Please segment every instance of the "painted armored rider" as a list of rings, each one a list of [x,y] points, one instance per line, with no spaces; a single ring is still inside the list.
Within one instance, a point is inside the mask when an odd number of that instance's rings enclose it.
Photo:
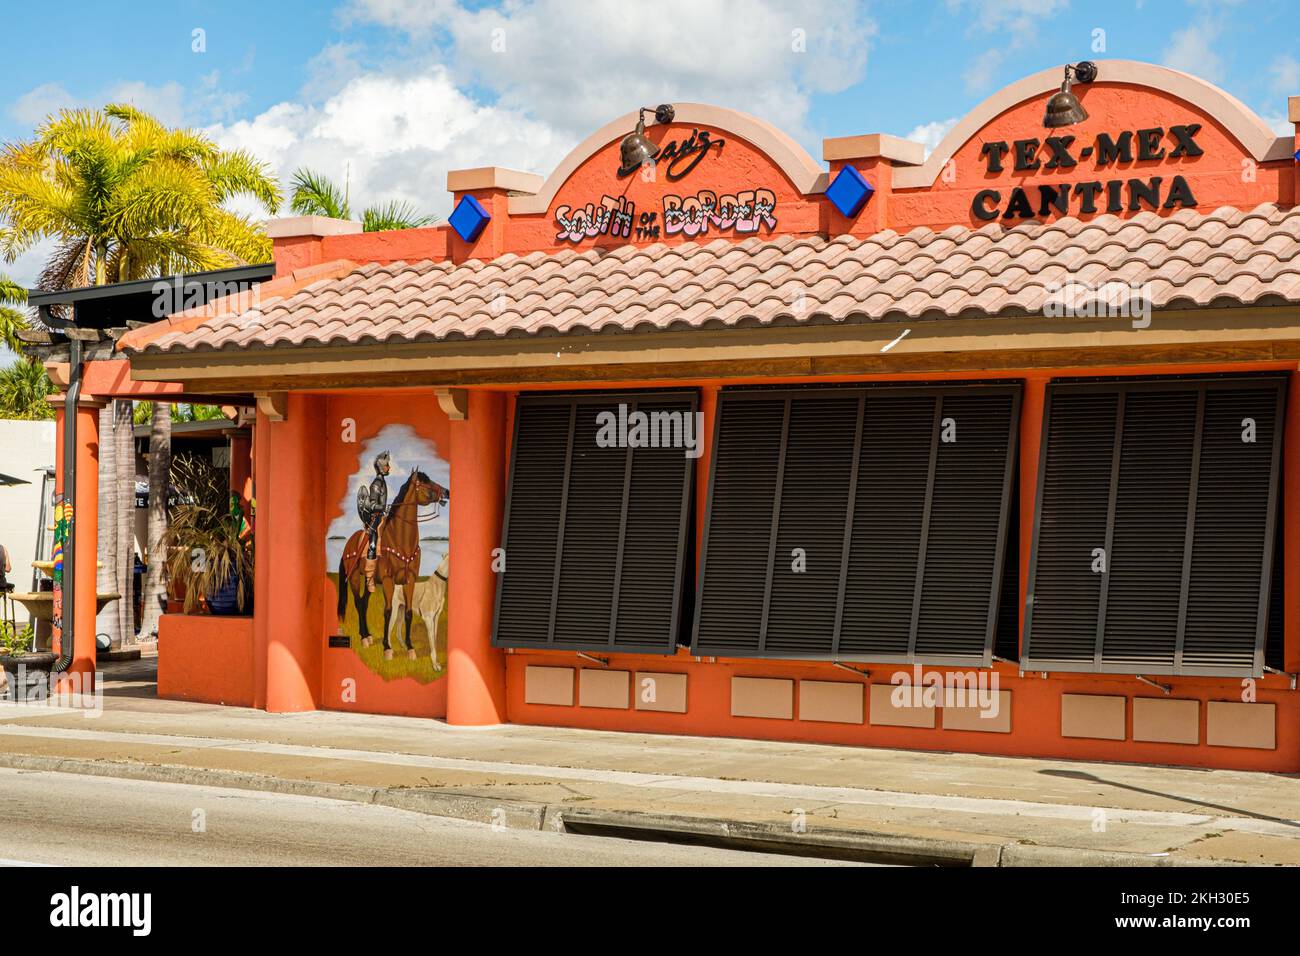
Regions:
[[[359,486],[357,496],[357,511],[369,538],[364,570],[367,592],[374,593],[380,531],[389,510],[386,476],[391,472],[390,454],[385,450],[375,458],[373,465],[376,475],[369,485]]]

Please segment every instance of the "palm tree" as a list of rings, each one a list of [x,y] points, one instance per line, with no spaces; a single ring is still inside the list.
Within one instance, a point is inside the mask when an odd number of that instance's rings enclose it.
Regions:
[[[0,274],[0,342],[12,352],[22,354],[24,345],[17,337],[18,332],[29,327],[27,316],[19,309],[12,307],[26,302],[26,290],[8,277]]]
[[[100,110],[62,110],[39,126],[31,140],[7,145],[0,152],[0,253],[10,261],[45,238],[58,243],[37,282],[43,289],[61,289],[214,269],[271,259],[271,244],[260,224],[225,207],[228,201],[238,196],[252,197],[273,213],[281,200],[278,185],[265,166],[243,151],[220,150],[204,133],[170,128],[129,105],[111,104]],[[102,555],[123,598],[114,620],[129,620],[133,551],[127,508],[134,506],[134,495],[119,495],[118,520],[101,524],[119,529],[117,544]],[[130,410],[106,409],[102,421],[113,429],[115,455],[104,455],[116,469],[100,481],[119,489],[134,481]],[[160,556],[155,553],[145,597],[146,620],[165,596]],[[156,405],[154,435],[170,430],[168,405]],[[150,544],[161,539],[164,528],[155,528],[151,508]],[[121,625],[105,621],[112,637],[121,638]]]
[[[152,117],[127,105],[110,105],[101,110],[63,110],[38,128],[32,141],[7,144],[0,153],[0,253],[10,260],[43,239],[54,238],[59,244],[41,276],[41,288],[58,289],[166,275],[182,271],[202,271],[270,259],[271,245],[262,227],[250,218],[227,210],[224,204],[236,196],[250,196],[274,212],[280,201],[279,187],[263,165],[244,152],[222,150],[200,132],[167,128]]]
[[[54,417],[54,410],[47,400],[54,387],[43,365],[32,358],[20,356],[8,367],[0,371],[0,419],[16,419],[33,420],[50,419]]]
[[[347,187],[342,190],[324,175],[303,167],[296,170],[292,177],[290,205],[292,210],[302,215],[314,215],[347,220],[352,218]],[[437,222],[437,216],[420,214],[411,204],[397,200],[366,207],[362,214],[363,231],[374,232],[424,227]]]

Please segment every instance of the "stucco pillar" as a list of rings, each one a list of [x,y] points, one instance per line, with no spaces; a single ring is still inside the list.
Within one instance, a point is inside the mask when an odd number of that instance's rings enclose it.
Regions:
[[[228,432],[230,452],[229,471],[229,487],[231,492],[239,496],[243,505],[253,496],[250,482],[252,475],[252,438],[250,432],[244,429],[236,429]]]
[[[1022,397],[1019,438],[1019,501],[1011,503],[1019,508],[1019,554],[1020,578],[1018,619],[1020,639],[1023,651],[1025,606],[1030,585],[1030,564],[1035,506],[1047,384],[1050,376],[1042,373],[1029,373],[1025,378]]]
[[[322,485],[323,469],[324,400],[317,396],[290,394],[281,421],[272,421],[259,409],[257,421],[257,497],[254,653],[265,653],[265,709],[274,712],[293,712],[317,709],[320,697],[321,659],[323,639],[324,542]]]
[[[493,550],[500,547],[505,488],[506,447],[505,432],[506,396],[500,392],[470,391],[466,419],[451,422],[450,585],[448,616],[448,723],[464,725],[500,724],[505,718],[505,672],[503,652],[490,646],[497,581],[493,566]]]
[[[76,486],[73,493],[74,578],[72,596],[74,603],[74,630],[72,662],[59,683],[59,689],[83,693],[92,692],[95,686],[96,640],[96,565],[98,558],[98,510],[99,412],[104,402],[82,399],[77,409],[76,462]]]
[[[256,415],[252,434],[253,504],[252,514],[253,536],[255,552],[254,578],[253,645],[253,707],[266,709],[267,675],[267,649],[269,641],[267,618],[272,598],[270,592],[271,586],[270,563],[262,558],[263,529],[270,511],[270,505],[264,494],[270,483],[269,467],[270,457],[268,450],[270,423],[259,409]]]

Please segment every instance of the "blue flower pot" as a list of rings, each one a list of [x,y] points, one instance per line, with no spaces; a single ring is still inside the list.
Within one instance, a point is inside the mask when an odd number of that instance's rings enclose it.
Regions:
[[[221,586],[207,596],[207,602],[210,612],[215,615],[229,615],[252,614],[252,593],[251,588],[246,588],[244,606],[240,608],[238,602],[238,577],[232,573]]]

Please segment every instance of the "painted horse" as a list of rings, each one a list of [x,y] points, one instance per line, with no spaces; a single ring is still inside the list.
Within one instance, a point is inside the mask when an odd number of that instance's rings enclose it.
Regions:
[[[429,652],[434,672],[440,671],[436,645],[438,622],[445,608],[449,583],[449,553],[444,556],[432,575],[415,585],[413,611],[423,620],[429,641]],[[405,594],[399,589],[394,592],[394,611],[405,606]],[[417,653],[407,644],[406,649],[409,657],[414,659]],[[398,622],[395,616],[390,630],[396,632]],[[390,632],[390,642],[394,635]]]
[[[439,510],[449,499],[449,490],[431,480],[425,473],[417,470],[411,473],[398,492],[381,527],[376,558],[375,579],[381,584],[385,603],[382,639],[385,660],[393,657],[389,636],[395,593],[400,588],[404,601],[405,645],[411,658],[415,656],[411,646],[413,594],[420,563],[419,507],[432,505]],[[371,593],[366,584],[365,565],[369,542],[366,530],[360,529],[347,539],[339,564],[338,604],[337,609],[341,632],[347,605],[347,593],[351,591],[358,614],[361,645],[368,648],[373,641],[368,622],[368,609]]]

